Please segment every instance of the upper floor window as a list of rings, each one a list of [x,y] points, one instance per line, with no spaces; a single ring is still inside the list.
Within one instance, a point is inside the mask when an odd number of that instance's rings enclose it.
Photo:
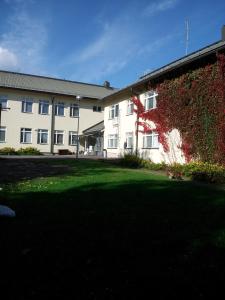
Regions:
[[[70,117],[79,117],[79,105],[77,104],[71,104],[70,107]]]
[[[101,112],[102,110],[101,106],[93,106],[93,112]]]
[[[0,96],[0,101],[1,109],[7,109],[8,105],[7,107],[7,97],[4,96]]]
[[[64,116],[64,103],[59,102],[59,104],[58,102],[55,106],[55,115],[58,116]]]
[[[48,144],[48,130],[44,129],[38,129],[38,136],[37,143],[40,144]]]
[[[69,131],[69,145],[77,145],[78,137],[77,132],[73,131]]]
[[[143,148],[159,148],[158,134],[155,132],[151,132],[153,133],[145,134],[143,137]]]
[[[28,128],[21,128],[20,139],[20,143],[32,143],[32,129]]]
[[[134,104],[132,100],[130,100],[132,99],[128,100],[127,107],[127,115],[132,114],[133,114]]]
[[[154,91],[151,91],[145,94],[145,110],[148,110],[156,108],[157,101],[156,100],[158,94]]]
[[[27,113],[32,113],[32,111],[33,101],[29,99],[26,99],[22,100],[22,112]]]
[[[45,114],[45,115],[49,114],[49,101],[44,100],[40,100],[39,103],[39,114]]]
[[[113,105],[109,107],[109,119],[112,119],[118,117],[119,113],[119,104],[115,104],[117,105]]]
[[[6,127],[0,127],[0,142],[3,143],[5,142],[6,138]]]

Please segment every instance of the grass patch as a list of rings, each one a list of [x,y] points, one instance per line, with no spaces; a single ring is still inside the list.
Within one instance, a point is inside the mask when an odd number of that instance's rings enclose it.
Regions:
[[[16,210],[17,218],[10,220],[0,220],[2,226],[0,247],[3,260],[2,271],[5,275],[2,284],[14,299],[39,299],[44,295],[61,298],[66,295],[78,299],[143,299],[157,293],[157,299],[166,299],[170,297],[178,297],[182,299],[203,298],[215,294],[215,288],[222,290],[225,273],[225,244],[224,240],[225,220],[225,198],[224,191],[187,182],[172,181],[164,176],[159,176],[143,170],[131,170],[111,165],[105,162],[82,160],[49,160],[45,162],[52,169],[55,165],[70,166],[69,170],[57,176],[44,176],[30,180],[5,185],[1,194],[2,201]],[[144,282],[149,287],[143,288]]]

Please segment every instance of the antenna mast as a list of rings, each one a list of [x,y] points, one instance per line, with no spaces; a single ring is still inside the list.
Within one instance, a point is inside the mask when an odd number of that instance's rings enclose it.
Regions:
[[[190,20],[186,19],[185,24],[186,41],[185,54],[186,56],[188,53],[189,39],[189,21]]]

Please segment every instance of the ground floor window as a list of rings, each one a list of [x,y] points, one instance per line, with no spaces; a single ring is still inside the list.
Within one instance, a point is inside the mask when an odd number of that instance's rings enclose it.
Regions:
[[[117,148],[118,146],[118,135],[116,134],[112,134],[108,136],[108,148]]]
[[[133,133],[131,132],[127,132],[126,135],[126,148],[131,149],[133,148]]]
[[[63,145],[64,143],[64,131],[60,130],[55,130],[54,133],[54,144],[59,145]]]
[[[73,131],[69,131],[69,145],[75,145],[73,146],[77,145],[78,139],[77,132]]]
[[[38,132],[38,138],[37,143],[40,144],[48,144],[48,130],[44,129],[39,129]]]
[[[28,128],[21,128],[20,139],[20,143],[32,143],[32,129]]]
[[[143,148],[159,148],[158,134],[154,132],[147,134],[143,136]]]
[[[6,136],[6,127],[0,127],[0,142],[5,142]]]

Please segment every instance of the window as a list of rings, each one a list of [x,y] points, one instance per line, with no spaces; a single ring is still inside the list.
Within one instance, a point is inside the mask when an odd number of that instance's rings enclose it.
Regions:
[[[37,143],[40,144],[48,144],[48,130],[44,129],[38,129],[38,136]]]
[[[3,143],[5,142],[6,134],[6,127],[0,127],[0,142]]]
[[[22,100],[22,112],[27,113],[32,113],[32,111],[33,101],[31,100],[24,99],[26,100]]]
[[[119,113],[119,104],[114,105],[110,106],[109,111],[109,119],[112,119],[118,117]]]
[[[102,110],[101,106],[93,106],[93,112],[101,112]]]
[[[20,141],[20,143],[32,143],[32,129],[28,128],[21,128]]]
[[[64,116],[64,103],[57,103],[55,106],[55,115],[58,116]]]
[[[127,134],[126,132],[126,148],[130,149],[133,148],[133,133],[132,132],[128,132]]]
[[[6,109],[7,107],[7,98],[4,96],[0,96],[0,101],[1,107],[2,109]]]
[[[41,100],[39,102],[39,114],[43,114],[45,115],[49,114],[49,101]]]
[[[64,143],[64,131],[60,130],[55,130],[54,133],[54,144],[59,145],[63,145]]]
[[[156,93],[157,92],[151,91],[145,94],[145,110],[148,110],[156,108],[156,98],[158,94]]]
[[[77,145],[78,138],[77,133],[78,132],[73,131],[69,131],[69,145]]]
[[[117,148],[118,146],[118,135],[116,134],[111,134],[113,135],[109,135],[108,138],[108,148]]]
[[[152,133],[144,135],[143,140],[143,148],[159,148],[158,134],[154,132],[152,132]]]
[[[134,104],[132,100],[128,100],[127,107],[127,115],[133,114]]]
[[[79,105],[77,104],[71,104],[70,107],[70,117],[79,117]]]

